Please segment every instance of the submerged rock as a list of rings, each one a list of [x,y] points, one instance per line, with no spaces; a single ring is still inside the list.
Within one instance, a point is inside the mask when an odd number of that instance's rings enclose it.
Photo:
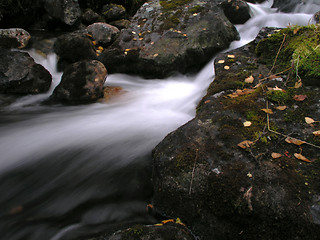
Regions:
[[[61,101],[65,103],[82,103],[93,102],[104,96],[103,87],[106,79],[107,73],[106,69],[102,63],[96,60],[91,61],[80,61],[73,64],[67,67],[64,72],[62,77],[61,82],[56,88],[53,93],[50,99]]]
[[[35,94],[47,92],[49,90],[52,80],[51,74],[42,66],[35,63],[33,59],[29,54],[24,52],[12,51],[4,49],[0,49],[0,93],[21,94]]]
[[[319,210],[318,206],[320,190],[320,143],[319,136],[314,133],[320,126],[307,124],[304,117],[320,120],[319,103],[320,99],[319,88],[312,88],[300,83],[293,73],[295,68],[284,71],[274,68],[265,61],[262,55],[256,55],[268,41],[267,37],[272,30],[263,30],[256,40],[241,48],[218,55],[215,61],[215,79],[211,84],[206,95],[198,105],[196,117],[192,120],[167,136],[153,151],[154,167],[153,171],[154,193],[154,208],[163,216],[178,217],[190,227],[192,231],[202,239],[275,239],[317,239],[319,235]],[[287,39],[307,35],[315,31],[311,26],[297,32],[292,28],[276,33],[268,39],[274,45],[272,53],[270,48],[264,49],[275,56],[283,39],[283,34],[287,34]],[[277,63],[282,64],[283,59],[280,54]],[[288,137],[300,138],[300,142]],[[291,44],[286,42],[287,48]],[[285,47],[284,53],[288,53]]]
[[[199,70],[202,66],[210,60],[215,53],[227,47],[231,41],[238,39],[238,33],[234,27],[225,16],[222,11],[218,6],[218,1],[208,1],[189,0],[187,1],[173,1],[170,3],[166,1],[151,1],[143,5],[134,16],[129,27],[121,31],[120,35],[113,45],[103,52],[99,60],[105,64],[110,72],[120,72],[140,75],[150,78],[162,78],[178,71],[182,73],[190,72]]]
[[[31,37],[29,33],[25,30],[20,28],[12,28],[8,29],[0,29],[0,47],[9,48],[22,48],[26,47]]]

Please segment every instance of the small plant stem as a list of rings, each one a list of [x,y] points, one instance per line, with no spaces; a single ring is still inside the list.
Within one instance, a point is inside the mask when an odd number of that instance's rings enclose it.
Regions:
[[[283,40],[278,50],[277,54],[273,63],[273,65],[271,69],[272,70],[270,70],[268,75],[272,72],[274,68],[278,57],[282,48],[286,38],[286,34],[284,34]]]
[[[191,180],[189,190],[189,195],[191,195],[192,189],[192,187],[194,176],[196,165],[196,161],[197,163],[199,149],[196,149],[196,156],[194,161],[194,165],[193,167]]]

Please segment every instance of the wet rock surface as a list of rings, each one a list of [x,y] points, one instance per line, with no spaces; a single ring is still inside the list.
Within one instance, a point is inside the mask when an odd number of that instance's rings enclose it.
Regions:
[[[238,34],[236,30],[218,6],[218,1],[195,1],[182,2],[180,1],[174,1],[170,4],[165,1],[152,1],[144,4],[138,11],[131,21],[131,25],[126,29],[121,31],[120,35],[116,41],[107,49],[102,53],[99,60],[105,64],[110,72],[120,72],[141,75],[148,78],[154,77],[158,78],[162,78],[176,72],[186,73],[199,70],[203,65],[209,61],[216,52],[227,47],[230,42],[238,38]]]
[[[73,64],[67,67],[64,72],[62,77],[61,82],[55,89],[52,95],[52,99],[57,100],[64,102],[71,103],[84,102],[91,102],[95,101],[103,96],[103,86],[107,75],[107,71],[103,64],[95,60],[90,61],[80,61]]]
[[[109,46],[116,38],[120,31],[116,27],[106,23],[95,23],[93,24],[88,26],[86,30],[87,30],[88,33],[97,44],[102,46],[103,47]]]
[[[19,94],[32,94],[43,93],[49,90],[51,83],[52,79],[51,75],[44,67],[40,65],[35,63],[32,57],[27,53],[15,51],[5,50],[7,49],[0,49],[0,93]]]
[[[227,0],[223,2],[222,3],[221,5],[227,18],[234,24],[242,24],[246,22],[246,21],[250,19],[250,9],[248,5],[245,1],[239,0]]]
[[[9,48],[25,48],[27,45],[31,37],[29,33],[25,30],[20,28],[13,28],[9,29],[0,29],[0,47]]]
[[[319,234],[319,210],[317,206],[319,193],[320,141],[316,131],[320,128],[318,123],[308,124],[304,118],[320,119],[319,102],[319,87],[309,87],[305,77],[301,75],[302,83],[293,75],[294,68],[285,69],[281,64],[287,49],[284,47],[278,57],[277,64],[272,66],[285,33],[287,37],[286,45],[313,30],[302,27],[297,34],[293,28],[281,31],[265,29],[259,34],[256,40],[245,46],[227,53],[219,54],[215,61],[216,76],[209,88],[207,94],[198,105],[196,118],[169,134],[153,151],[154,167],[153,175],[154,187],[154,206],[159,213],[168,217],[179,217],[198,236],[202,239],[317,239]],[[266,61],[262,48],[272,56],[272,60]],[[273,51],[265,46],[273,42]]]

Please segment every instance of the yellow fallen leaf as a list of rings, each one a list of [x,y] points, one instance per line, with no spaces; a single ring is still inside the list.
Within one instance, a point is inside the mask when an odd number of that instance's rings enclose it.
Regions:
[[[226,61],[224,60],[220,60],[216,63],[221,64],[222,64]]]
[[[176,223],[184,226],[186,225],[179,219],[181,218],[177,218],[176,221]]]
[[[296,89],[301,87],[302,86],[302,82],[303,81],[299,80],[295,83],[294,89],[295,87]]]
[[[305,121],[307,124],[311,124],[315,122],[312,118],[308,117],[305,117]]]
[[[263,84],[259,83],[255,86],[254,85],[254,89],[255,89],[261,86]]]
[[[159,224],[154,224],[154,226],[163,226],[163,224],[161,223],[157,223]]]
[[[300,140],[288,137],[285,139],[286,142],[291,144],[291,143],[299,146],[305,143],[305,141]]]
[[[282,157],[282,154],[277,153],[273,152],[271,155],[273,159],[276,159]]]
[[[288,107],[286,106],[279,106],[277,107],[276,108],[276,109],[282,111],[286,109]]]
[[[96,41],[92,41],[92,42],[95,46],[97,43]]]
[[[294,155],[297,159],[307,162],[311,162],[311,161],[302,155],[297,153],[294,154]]]
[[[228,66],[224,66],[225,71],[226,70],[229,70],[231,68]]]
[[[254,142],[247,140],[245,140],[241,142],[236,146],[238,146],[243,149],[249,148],[253,143]]]
[[[245,79],[245,83],[253,83],[254,79],[254,77],[252,75],[250,76]]]
[[[270,109],[260,109],[263,111],[268,114],[273,114],[273,111]]]
[[[312,133],[316,136],[320,136],[320,130],[316,131],[315,131]]]
[[[243,123],[244,127],[250,127],[252,124],[252,122],[248,121],[247,121]]]
[[[163,220],[162,223],[165,224],[171,222],[173,222],[174,224],[175,220],[173,219],[169,219],[167,220]]]
[[[235,56],[233,55],[227,55],[228,58],[235,58]]]
[[[156,57],[160,54],[157,53],[152,56],[155,57]]]

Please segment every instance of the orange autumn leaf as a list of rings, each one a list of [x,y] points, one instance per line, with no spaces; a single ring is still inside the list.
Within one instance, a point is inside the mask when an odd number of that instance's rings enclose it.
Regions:
[[[299,146],[305,143],[305,141],[300,140],[288,137],[284,140],[288,143],[293,144],[294,144]]]
[[[304,156],[300,154],[296,153],[294,155],[297,159],[307,162],[312,162]]]
[[[245,79],[245,83],[253,83],[254,79],[254,77],[252,75],[250,76],[246,78]]]
[[[253,143],[252,141],[246,140],[241,142],[236,146],[238,146],[243,149],[249,148]]]
[[[307,97],[307,95],[296,95],[292,98],[296,101],[304,101]]]
[[[315,122],[314,119],[313,119],[309,117],[305,117],[305,121],[307,124],[311,124]]]
[[[294,89],[295,87],[296,89],[301,87],[302,86],[302,82],[303,81],[299,80],[295,83]]]
[[[316,131],[315,131],[312,133],[316,136],[320,136],[320,130]]]
[[[282,157],[282,154],[273,152],[271,155],[273,159],[276,159]]]
[[[173,222],[174,224],[175,220],[173,219],[169,219],[167,220],[163,220],[162,223],[165,224],[171,222]]]
[[[286,106],[279,106],[277,107],[276,108],[276,109],[282,111],[286,109],[288,107]]]
[[[268,114],[273,114],[273,111],[270,109],[260,109],[263,111]]]

